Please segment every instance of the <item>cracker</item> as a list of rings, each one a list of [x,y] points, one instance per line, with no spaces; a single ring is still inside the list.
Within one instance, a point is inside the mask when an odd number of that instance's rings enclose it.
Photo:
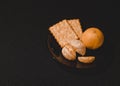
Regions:
[[[68,22],[76,34],[79,38],[80,39],[81,39],[82,33],[82,27],[80,23],[79,19],[70,19],[72,20],[68,20]]]
[[[49,30],[57,41],[58,43],[62,48],[68,43],[72,40],[74,39],[78,39],[78,37],[77,36],[68,23],[66,19],[65,19],[60,22],[50,27]]]

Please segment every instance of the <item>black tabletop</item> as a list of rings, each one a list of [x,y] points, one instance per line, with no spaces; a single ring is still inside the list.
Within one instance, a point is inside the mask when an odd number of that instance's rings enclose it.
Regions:
[[[40,1],[34,0],[36,1],[12,1],[4,2],[0,7],[0,52],[1,50],[0,57],[0,86],[79,86],[119,86],[119,79],[120,73],[119,75],[120,69],[119,71],[120,61],[119,56],[120,56],[119,52],[120,46],[118,26],[116,21],[117,17],[117,6],[115,6],[112,0],[106,1],[90,1],[92,0],[84,1],[44,1]],[[91,74],[87,72],[86,73],[82,72],[79,73],[71,72],[63,68],[52,59],[52,56],[48,48],[47,42],[48,38],[48,32],[49,34],[48,28],[52,25],[64,19],[72,19],[75,18],[79,18],[83,27],[84,30],[90,26],[97,26],[101,28],[101,29],[105,34],[105,40],[109,41],[111,45],[111,46],[107,52],[110,52],[108,56],[104,57],[108,57],[112,55],[112,60],[110,64],[106,69],[106,70],[99,73],[93,73]],[[108,44],[105,45],[109,45],[109,42]]]

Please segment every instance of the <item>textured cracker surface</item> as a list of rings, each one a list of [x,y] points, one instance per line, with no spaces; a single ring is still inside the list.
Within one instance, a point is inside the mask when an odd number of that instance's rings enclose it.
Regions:
[[[78,39],[77,35],[75,33],[72,29],[70,25],[68,24],[67,20],[63,20],[58,23],[54,25],[49,28],[50,31],[57,41],[60,46],[63,47],[69,42],[74,39]]]
[[[80,39],[81,39],[82,33],[82,29],[79,19],[70,19],[72,20],[68,20],[68,22],[76,34],[79,38]]]

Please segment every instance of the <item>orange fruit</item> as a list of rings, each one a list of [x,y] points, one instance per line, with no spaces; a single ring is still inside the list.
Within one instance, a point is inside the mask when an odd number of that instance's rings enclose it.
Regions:
[[[82,41],[88,49],[93,49],[93,50],[98,48],[101,47],[104,41],[104,37],[103,33],[100,29],[93,27],[91,27],[87,29],[83,32],[81,40],[82,40]]]

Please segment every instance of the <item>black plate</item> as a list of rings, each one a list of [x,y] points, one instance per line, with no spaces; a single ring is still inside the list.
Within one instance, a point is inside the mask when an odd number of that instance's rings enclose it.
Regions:
[[[48,46],[49,50],[52,55],[52,59],[59,64],[60,64],[61,67],[70,71],[79,71],[83,72],[81,71],[85,72],[86,71],[90,73],[99,73],[105,71],[108,67],[109,69],[110,64],[112,64],[113,56],[113,50],[112,46],[113,46],[111,42],[108,41],[110,40],[105,40],[102,46],[102,47],[99,48],[95,50],[91,50],[87,49],[86,54],[86,55],[90,56],[88,55],[92,55],[96,57],[96,58],[94,62],[90,64],[86,64],[78,62],[77,60],[73,61],[69,61],[65,59],[61,52],[61,48],[58,44],[54,38],[51,33],[49,33],[48,38]],[[110,53],[110,49],[112,49],[111,51]]]

